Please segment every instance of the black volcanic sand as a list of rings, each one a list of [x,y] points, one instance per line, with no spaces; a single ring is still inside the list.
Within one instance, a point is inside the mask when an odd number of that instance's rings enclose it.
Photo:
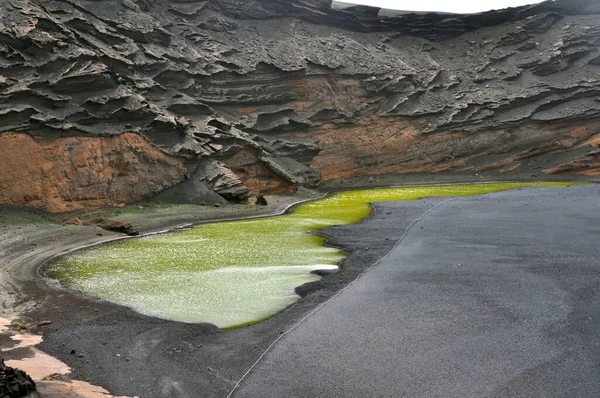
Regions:
[[[123,307],[97,300],[60,288],[57,283],[36,277],[37,266],[44,260],[66,249],[121,236],[92,227],[60,226],[51,218],[61,218],[55,215],[40,215],[20,209],[3,208],[0,219],[0,235],[3,239],[0,249],[3,255],[1,266],[9,271],[0,280],[0,287],[18,292],[13,296],[2,295],[0,307],[6,313],[15,308],[31,324],[50,319],[54,324],[32,329],[44,335],[44,341],[39,348],[67,363],[72,369],[72,376],[77,379],[91,379],[92,383],[106,387],[112,394],[145,397],[224,397],[247,370],[276,338],[314,308],[357,277],[363,271],[390,250],[407,225],[431,203],[427,199],[380,210],[376,205],[372,215],[360,224],[330,228],[321,232],[330,237],[328,242],[351,254],[343,263],[340,271],[320,281],[302,286],[297,290],[304,298],[268,320],[242,329],[222,331],[211,325],[188,324],[162,320],[141,315]],[[314,193],[305,192],[294,197],[268,197],[269,208],[250,207],[200,208],[181,206],[155,208],[150,202],[142,211],[134,207],[114,211],[123,222],[133,220],[142,233],[180,224],[185,220],[200,222],[207,219],[236,217],[278,211],[294,201],[315,197]],[[414,176],[410,183],[448,183],[452,178],[429,176],[425,179]],[[407,179],[380,178],[380,185],[399,185]],[[366,177],[356,178],[356,186],[371,186]]]
[[[279,341],[253,370],[236,392],[235,397],[402,397],[489,398],[528,397],[532,398],[599,397],[600,384],[600,184],[559,189],[527,188],[472,197],[432,198],[415,202],[384,202],[374,216],[356,231],[368,231],[377,223],[376,235],[387,228],[392,238],[405,225],[395,226],[410,211],[432,209],[416,222],[393,251],[368,272]]]

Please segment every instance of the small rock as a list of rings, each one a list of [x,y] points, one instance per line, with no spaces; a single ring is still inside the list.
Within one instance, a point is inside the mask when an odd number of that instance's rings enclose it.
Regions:
[[[266,200],[263,195],[257,195],[255,204],[257,205],[264,206],[268,205],[267,201]]]
[[[137,4],[132,1],[134,0],[123,0],[123,4],[125,7],[137,12],[141,12],[141,9]]]
[[[9,398],[16,397],[24,397],[36,391],[36,386],[34,381],[24,371],[6,366],[4,360],[0,360],[0,396]]]
[[[89,226],[94,226],[110,231],[120,232],[129,235],[134,236],[140,233],[133,228],[132,223],[128,222],[122,222],[118,220],[103,218],[97,218],[86,222],[85,221],[84,225]]]

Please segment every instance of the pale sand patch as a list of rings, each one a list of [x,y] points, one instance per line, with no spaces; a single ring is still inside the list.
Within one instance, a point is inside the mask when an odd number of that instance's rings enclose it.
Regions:
[[[73,398],[129,398],[121,396],[113,396],[108,391],[101,387],[93,385],[87,382],[74,380],[70,381],[48,380],[58,375],[68,375],[71,370],[65,363],[35,348],[34,346],[40,344],[43,339],[41,335],[27,334],[17,334],[10,329],[11,321],[0,317],[0,333],[8,333],[11,339],[19,343],[13,347],[7,348],[2,348],[0,351],[6,352],[19,348],[29,348],[29,353],[34,355],[25,358],[9,360],[5,362],[7,366],[20,369],[26,372],[38,384],[38,390],[48,397]]]
[[[59,374],[64,375],[70,373],[70,368],[65,364],[52,356],[48,355],[37,349],[32,347],[31,351],[34,355],[30,357],[17,360],[10,360],[5,362],[7,366],[21,369],[31,376],[36,382],[48,376],[55,374]]]
[[[46,394],[63,398],[129,398],[122,396],[112,396],[108,391],[101,387],[92,385],[89,383],[81,381],[72,381],[68,382],[62,381],[43,381],[38,383],[39,390]]]
[[[40,344],[43,340],[42,336],[38,335],[26,334],[17,334],[11,336],[11,340],[18,342],[18,344],[12,347],[8,348],[4,348],[0,349],[0,351],[10,351],[18,348],[31,347]]]

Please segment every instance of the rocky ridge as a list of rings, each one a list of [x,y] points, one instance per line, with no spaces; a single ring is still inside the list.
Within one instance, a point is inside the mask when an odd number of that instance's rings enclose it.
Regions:
[[[222,200],[243,200],[251,193],[290,192],[298,185],[313,186],[322,180],[389,172],[429,172],[462,170],[514,172],[533,164],[540,172],[600,174],[600,3],[592,0],[550,1],[536,5],[472,15],[405,14],[367,7],[333,9],[326,0],[107,0],[0,0],[0,203],[30,204],[54,210],[134,201],[174,186],[180,201],[216,203]],[[82,142],[98,148],[76,161]]]

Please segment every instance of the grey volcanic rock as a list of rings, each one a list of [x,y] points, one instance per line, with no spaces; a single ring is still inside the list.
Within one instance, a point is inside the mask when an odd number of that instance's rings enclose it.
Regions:
[[[36,387],[35,383],[30,376],[25,373],[24,371],[6,366],[3,359],[0,359],[0,396],[4,398],[18,398],[27,396],[36,391]]]
[[[227,204],[227,200],[210,189],[206,181],[194,178],[191,178],[163,192],[156,197],[171,203],[182,204],[188,204],[207,205],[211,206],[215,205],[219,206]]]
[[[313,187],[321,180],[321,174],[319,170],[310,168],[290,158],[282,157],[278,157],[274,158],[270,157],[261,157],[260,159],[273,170],[276,174],[294,185],[299,186]]]
[[[290,163],[321,170],[323,179],[380,172],[431,171],[478,168],[518,170],[521,164],[544,154],[567,153],[546,169],[580,172],[578,165],[587,154],[583,149],[596,144],[600,111],[600,6],[596,0],[562,0],[474,15],[402,14],[370,7],[331,9],[327,0],[219,0],[189,1],[143,0],[0,0],[0,133],[27,133],[42,141],[68,136],[113,136],[136,131],[168,155],[183,157],[192,165],[209,158],[221,161],[252,191],[287,189],[284,184],[313,184],[320,171],[302,171],[309,180],[289,172]]]
[[[223,163],[212,159],[207,159],[196,164],[194,170],[187,180],[170,189],[163,193],[165,199],[175,203],[184,203],[214,205],[224,205],[231,201],[239,202],[245,200],[250,196],[248,188],[244,186],[242,180]]]
[[[211,190],[225,198],[231,200],[235,200],[246,199],[249,195],[249,190],[245,187],[240,179],[223,163],[215,160],[207,160],[200,163],[191,177],[201,181],[205,181],[207,185]]]

